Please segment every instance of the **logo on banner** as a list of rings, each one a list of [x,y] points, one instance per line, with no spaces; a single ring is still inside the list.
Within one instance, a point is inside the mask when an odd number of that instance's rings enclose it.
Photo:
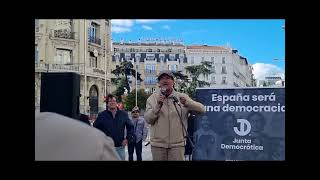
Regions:
[[[234,127],[234,131],[237,135],[241,136],[245,136],[246,135],[250,132],[251,128],[251,125],[249,121],[245,119],[237,119],[237,122],[240,123],[240,130],[239,127]]]

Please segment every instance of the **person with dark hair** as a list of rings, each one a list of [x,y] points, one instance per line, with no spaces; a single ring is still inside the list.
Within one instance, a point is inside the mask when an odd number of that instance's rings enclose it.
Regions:
[[[115,147],[118,153],[122,160],[125,160],[125,147],[127,144],[129,139],[131,141],[134,135],[133,132],[133,125],[126,111],[120,110],[117,107],[116,97],[114,95],[110,94],[109,94],[106,99],[107,107],[108,107],[106,110],[99,113],[97,118],[94,123],[93,126],[99,129],[114,140]],[[125,135],[125,128],[127,133],[126,137],[124,137]]]

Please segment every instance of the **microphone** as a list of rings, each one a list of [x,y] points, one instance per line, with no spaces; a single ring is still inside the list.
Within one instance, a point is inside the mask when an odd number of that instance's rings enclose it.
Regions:
[[[166,96],[166,91],[168,90],[164,87],[161,87],[160,92],[162,95]],[[163,103],[164,102],[159,102],[160,104],[160,109],[162,107]]]
[[[161,87],[160,92],[161,94],[165,96],[166,94],[167,89],[165,87]]]
[[[172,96],[173,101],[179,105],[180,107],[180,103],[177,97],[176,96]]]

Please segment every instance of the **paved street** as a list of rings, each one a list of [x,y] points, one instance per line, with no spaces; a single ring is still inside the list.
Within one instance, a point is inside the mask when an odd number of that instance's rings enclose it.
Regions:
[[[151,147],[150,144],[147,146],[143,146],[148,142],[143,142],[142,145],[143,143],[142,152],[142,160],[145,161],[152,161]],[[125,149],[126,155],[126,160],[128,160],[128,152],[127,145]],[[136,159],[136,155],[134,151],[134,155],[133,157],[135,162]]]
[[[150,137],[150,130],[148,126],[148,135],[145,142],[144,140],[142,143],[143,148],[142,146],[142,160],[145,161],[152,161],[151,147],[150,143],[148,146],[143,146],[149,141]],[[125,152],[126,156],[126,160],[128,160],[128,149],[126,145]],[[136,159],[136,155],[134,151],[134,155],[133,157],[135,162]],[[131,114],[129,111],[128,113],[130,120],[132,117],[131,118]],[[143,118],[143,114],[140,114],[140,118]],[[147,124],[146,124],[147,126],[149,125]]]

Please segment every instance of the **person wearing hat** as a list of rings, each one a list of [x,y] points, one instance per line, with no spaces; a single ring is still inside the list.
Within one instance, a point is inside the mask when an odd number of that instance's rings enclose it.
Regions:
[[[129,161],[133,161],[133,155],[135,149],[137,160],[138,161],[142,161],[142,141],[144,141],[146,139],[148,132],[147,126],[143,118],[140,118],[140,111],[138,107],[136,106],[132,109],[131,113],[132,117],[132,122],[134,125],[134,129],[133,134],[134,132],[134,138],[130,141],[128,143],[128,149]]]
[[[150,136],[151,152],[154,160],[160,161],[173,160],[184,160],[184,155],[186,140],[185,138],[187,134],[186,134],[188,114],[189,111],[193,111],[199,113],[204,113],[205,111],[204,105],[191,99],[188,95],[184,93],[180,93],[174,90],[174,77],[172,72],[168,70],[160,72],[158,76],[159,90],[155,91],[147,100],[146,105],[146,110],[144,115],[145,121],[151,125],[150,130]]]

